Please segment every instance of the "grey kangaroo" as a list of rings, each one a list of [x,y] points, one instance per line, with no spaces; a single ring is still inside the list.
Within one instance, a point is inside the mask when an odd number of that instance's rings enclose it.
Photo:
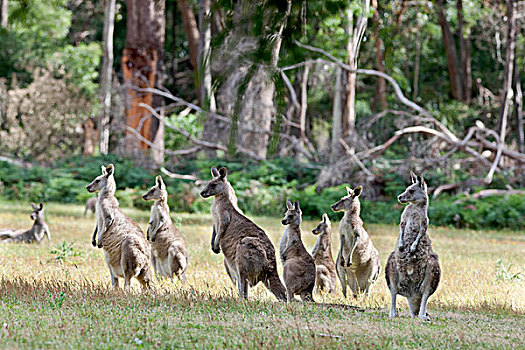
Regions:
[[[409,305],[409,310],[412,317],[417,316],[426,321],[430,320],[426,310],[428,298],[435,292],[439,284],[441,272],[437,254],[432,251],[431,242],[427,232],[428,226],[428,203],[427,186],[422,176],[410,172],[412,184],[398,197],[398,201],[403,204],[408,203],[401,216],[400,232],[395,249],[389,256],[385,270],[386,281],[391,295],[391,306],[389,316],[392,318],[397,316],[396,303],[397,293],[407,298]]]
[[[316,277],[315,282],[317,291],[320,292],[324,291],[335,295],[335,291],[337,280],[336,267],[334,261],[331,248],[332,234],[332,229],[330,220],[326,213],[324,213],[321,221],[318,225],[312,232],[314,235],[318,235],[318,238],[312,250],[312,254],[316,267]]]
[[[347,285],[349,286],[355,299],[359,293],[363,293],[368,296],[372,286],[377,281],[381,268],[379,254],[363,226],[363,222],[360,217],[360,204],[359,197],[362,192],[362,187],[358,186],[353,190],[347,186],[347,196],[342,197],[339,201],[332,205],[332,210],[345,212],[339,226],[340,240],[341,245],[336,264],[337,273],[341,282],[343,294],[346,298]]]
[[[33,211],[30,216],[34,223],[31,229],[27,230],[22,229],[18,230],[0,230],[0,242],[7,243],[11,242],[20,243],[32,243],[34,242],[41,243],[45,235],[48,241],[50,241],[50,234],[48,226],[45,221],[44,214],[43,203],[40,203],[38,206],[33,203],[31,203]]]
[[[286,300],[286,292],[278,274],[274,247],[265,232],[237,210],[231,202],[227,182],[227,168],[219,168],[219,177],[213,177],[201,193],[203,199],[214,195],[215,205],[212,211],[213,221],[216,227],[216,236],[212,244],[214,251],[218,252],[222,250],[225,258],[225,266],[228,274],[237,284],[240,299],[248,299],[248,286],[254,286],[261,281],[280,300]]]
[[[111,163],[107,168],[102,165],[102,174],[94,179],[87,187],[87,191],[91,193],[98,191],[98,198],[96,207],[97,223],[92,240],[92,245],[104,249],[105,259],[110,271],[112,284],[117,289],[119,284],[118,278],[124,278],[124,288],[129,291],[131,278],[135,277],[142,284],[143,288],[149,288],[151,280],[150,259],[151,247],[138,224],[122,212],[115,196],[116,186],[114,175],[114,167]]]
[[[148,192],[143,195],[143,200],[154,200],[151,210],[149,225],[147,231],[147,238],[151,243],[152,251],[151,260],[157,276],[160,276],[172,278],[177,275],[184,284],[185,280],[185,272],[188,265],[188,254],[185,242],[180,232],[173,223],[170,216],[170,210],[168,204],[168,194],[164,183],[160,175],[156,177],[156,183]]]
[[[281,224],[286,225],[279,247],[281,260],[283,264],[283,275],[285,283],[287,295],[287,302],[293,301],[295,295],[299,295],[303,301],[313,301],[313,290],[315,286],[316,267],[313,259],[304,246],[301,237],[301,229],[300,229],[302,213],[299,206],[299,201],[295,201],[293,205],[288,199],[286,203],[287,210]]]
[[[95,214],[96,210],[97,197],[92,197],[87,200],[84,213],[84,217],[86,217],[88,212],[90,211],[94,214]]]

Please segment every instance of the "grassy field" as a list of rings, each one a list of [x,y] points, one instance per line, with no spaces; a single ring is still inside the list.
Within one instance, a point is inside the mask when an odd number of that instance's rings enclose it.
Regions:
[[[83,218],[81,205],[46,205],[46,216],[53,242],[40,245],[0,244],[0,347],[5,348],[282,348],[294,347],[323,348],[525,348],[525,233],[508,231],[475,231],[435,228],[430,230],[434,250],[439,254],[442,270],[441,283],[435,295],[431,297],[428,307],[433,322],[427,323],[409,317],[407,304],[403,297],[398,299],[400,317],[394,320],[388,319],[389,293],[382,273],[368,300],[344,299],[339,289],[337,298],[316,295],[317,304],[279,303],[261,286],[251,289],[249,302],[240,302],[224,270],[222,255],[214,255],[210,249],[211,219],[209,215],[182,215],[182,230],[189,249],[190,263],[187,273],[188,283],[183,286],[166,281],[156,284],[154,291],[142,293],[135,280],[134,291],[127,295],[110,287],[109,272],[105,264],[102,251],[91,246],[91,236],[95,221],[94,217]],[[0,228],[27,228],[31,227],[30,206],[26,203],[0,202]],[[398,229],[393,226],[369,225],[367,229],[380,253],[383,264],[394,245]],[[283,229],[278,218],[254,218],[255,222],[265,229],[277,247]],[[316,238],[310,232],[317,222],[304,222],[303,236],[307,249],[311,249]],[[126,213],[137,220],[146,230],[149,212],[125,209]],[[332,249],[336,251],[339,242],[336,230]]]

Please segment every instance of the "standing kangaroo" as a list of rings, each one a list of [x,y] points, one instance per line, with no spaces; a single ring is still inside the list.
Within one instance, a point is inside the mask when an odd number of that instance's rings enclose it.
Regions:
[[[149,224],[147,231],[147,238],[151,243],[152,251],[151,260],[157,276],[169,277],[178,276],[183,283],[186,281],[184,273],[188,264],[188,254],[184,240],[181,234],[171,220],[169,207],[167,202],[168,198],[166,187],[160,175],[156,177],[156,184],[148,192],[143,195],[143,200],[156,200],[151,208],[151,212]]]
[[[118,278],[124,278],[124,288],[129,291],[131,278],[135,276],[144,288],[149,288],[151,280],[150,261],[151,248],[138,224],[122,212],[115,197],[116,185],[114,177],[114,167],[111,163],[107,168],[102,165],[102,175],[98,176],[86,187],[88,192],[92,193],[98,191],[98,198],[96,207],[97,223],[92,240],[93,245],[104,249],[105,259],[110,271],[112,284],[116,289],[119,285]]]
[[[363,293],[368,297],[371,287],[377,280],[380,273],[381,267],[378,251],[374,246],[367,232],[363,227],[363,223],[360,217],[360,204],[359,197],[362,192],[362,187],[358,186],[353,190],[347,186],[347,195],[331,206],[333,211],[343,211],[345,212],[339,226],[340,240],[341,245],[336,264],[337,273],[341,283],[344,296],[346,297],[347,285],[349,286],[355,299],[359,293]]]
[[[312,256],[314,260],[316,268],[316,275],[315,284],[318,292],[324,291],[335,295],[335,289],[337,281],[336,267],[333,259],[331,247],[332,235],[332,229],[330,220],[325,212],[319,225],[311,232],[315,235],[319,236],[312,250]]]
[[[227,168],[218,169],[219,177],[213,177],[201,193],[203,199],[214,195],[215,203],[212,213],[216,234],[215,239],[212,243],[212,250],[219,253],[222,249],[225,259],[225,266],[228,274],[237,284],[240,299],[248,299],[248,284],[253,286],[262,281],[269,290],[280,300],[285,300],[286,294],[278,274],[274,247],[265,232],[237,210],[231,202],[227,182]]]
[[[400,232],[395,249],[389,256],[385,270],[385,278],[391,294],[391,306],[389,315],[392,319],[397,316],[396,305],[396,298],[397,294],[404,296],[408,300],[411,317],[417,316],[426,321],[430,320],[426,310],[428,298],[435,292],[439,284],[441,272],[437,254],[432,251],[431,242],[427,232],[428,226],[428,203],[427,186],[422,176],[411,173],[412,184],[398,197],[398,201],[403,204],[409,203],[401,215]]]
[[[90,211],[95,214],[96,212],[96,207],[97,199],[96,197],[92,197],[87,200],[84,213],[84,217],[86,217],[88,212]]]
[[[313,290],[315,286],[316,267],[313,259],[304,246],[301,237],[301,231],[300,227],[302,214],[299,205],[299,200],[293,205],[288,199],[286,203],[287,210],[281,224],[286,225],[279,247],[281,260],[283,264],[283,275],[285,283],[287,295],[287,302],[293,301],[295,295],[299,295],[303,301],[313,301]]]
[[[45,234],[48,241],[50,241],[50,234],[48,226],[45,221],[44,214],[43,203],[40,203],[38,206],[33,203],[31,204],[33,211],[30,216],[34,223],[31,229],[27,230],[22,229],[18,230],[0,230],[0,241],[4,243],[14,242],[17,243],[31,243],[36,242],[41,243]]]

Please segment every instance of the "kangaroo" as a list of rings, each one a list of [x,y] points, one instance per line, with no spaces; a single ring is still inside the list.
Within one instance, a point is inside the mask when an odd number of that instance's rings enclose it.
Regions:
[[[87,200],[84,213],[84,217],[86,217],[88,212],[90,211],[94,214],[95,214],[96,210],[97,197],[92,197]]]
[[[302,214],[299,205],[299,201],[295,201],[294,206],[288,199],[286,203],[287,210],[281,224],[286,225],[279,247],[281,260],[283,264],[283,275],[285,283],[288,302],[292,301],[295,295],[299,295],[302,301],[313,301],[313,290],[315,286],[316,268],[313,258],[307,251],[304,246],[301,237],[301,231],[300,227]]]
[[[226,184],[228,196],[230,200],[230,201],[236,210],[241,214],[243,214],[242,210],[239,209],[238,204],[238,200],[236,196],[235,192],[229,181],[226,180],[225,184]],[[212,250],[215,253],[219,255],[220,251],[215,251],[213,242],[214,242],[216,234],[216,224],[214,221],[213,226],[213,228],[211,244]],[[219,177],[220,175],[216,167],[212,167],[211,170],[212,177],[215,178]],[[214,197],[211,207],[211,211],[213,212],[216,205],[216,201]]]
[[[385,270],[385,278],[391,294],[391,306],[389,315],[392,319],[397,316],[396,305],[396,299],[397,293],[407,298],[409,305],[409,310],[412,317],[417,316],[426,321],[431,320],[426,311],[427,300],[437,289],[440,279],[441,272],[437,254],[432,251],[431,242],[427,232],[428,226],[428,201],[427,186],[422,176],[410,173],[412,183],[403,193],[398,196],[398,201],[403,204],[409,203],[401,214],[400,232],[395,249],[389,256]]]
[[[314,260],[316,267],[316,275],[315,284],[318,292],[324,291],[335,295],[335,289],[337,281],[336,268],[333,258],[331,249],[332,233],[332,229],[330,220],[326,213],[324,213],[321,221],[318,225],[312,232],[314,235],[318,235],[318,238],[312,250],[311,254]]]
[[[150,288],[151,274],[149,262],[151,253],[151,247],[138,224],[122,212],[115,196],[116,186],[114,175],[114,167],[111,163],[107,168],[102,165],[102,174],[94,179],[86,188],[88,192],[92,193],[98,191],[98,197],[96,205],[97,224],[92,239],[92,245],[104,249],[105,259],[109,269],[113,287],[118,288],[119,284],[118,278],[124,278],[124,288],[129,292],[131,278],[135,277],[142,284],[143,288]]]
[[[31,203],[33,211],[30,216],[34,223],[31,229],[27,230],[22,229],[18,230],[0,230],[0,242],[7,243],[13,242],[16,243],[31,243],[36,242],[40,244],[43,239],[45,234],[45,236],[50,243],[50,234],[48,226],[45,221],[44,214],[43,203],[40,203],[38,206],[33,203]]]
[[[143,200],[156,200],[151,208],[151,212],[149,224],[147,231],[147,238],[151,243],[152,253],[151,260],[158,279],[159,275],[165,277],[173,278],[173,276],[177,276],[185,284],[185,273],[188,263],[188,254],[184,240],[181,234],[172,221],[170,215],[170,210],[167,202],[168,194],[164,183],[160,175],[156,177],[156,184],[148,192],[143,195]]]
[[[227,182],[227,168],[219,168],[219,177],[213,177],[200,194],[204,199],[214,195],[215,205],[212,211],[213,221],[216,228],[216,235],[212,245],[214,252],[224,252],[226,270],[232,281],[236,281],[240,299],[248,299],[248,285],[254,286],[261,281],[274,294],[277,299],[285,300],[286,293],[278,274],[274,247],[265,232],[237,210],[231,202]]]
[[[378,251],[374,246],[367,232],[363,227],[363,223],[360,217],[360,204],[359,197],[362,192],[362,187],[358,186],[353,190],[347,186],[347,195],[331,206],[333,211],[343,211],[345,212],[339,226],[340,240],[340,250],[337,259],[336,265],[337,273],[341,283],[344,296],[346,297],[348,284],[355,299],[359,293],[364,293],[367,298],[372,286],[377,280],[380,273],[381,267]]]

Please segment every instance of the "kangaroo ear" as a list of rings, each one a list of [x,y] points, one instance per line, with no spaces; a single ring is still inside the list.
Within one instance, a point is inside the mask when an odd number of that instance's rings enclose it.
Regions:
[[[330,220],[327,214],[325,212],[322,217],[324,223],[326,224],[330,224]]]
[[[226,179],[228,172],[227,168],[225,167],[221,167],[219,170],[219,175],[221,179]]]
[[[417,178],[416,174],[412,171],[410,172],[410,176],[412,184],[417,183]]]
[[[353,190],[348,186],[346,186],[347,193],[348,195],[352,195],[353,194]]]
[[[292,202],[289,200],[287,200],[286,203],[287,210],[288,208],[289,210],[293,208]]]
[[[32,202],[31,201],[31,206],[33,210],[36,210],[37,208],[36,204]]]
[[[101,167],[102,173],[104,176],[107,175],[106,167],[103,165]]]
[[[43,208],[43,203],[40,203],[39,206],[39,210],[42,210]]]
[[[109,176],[113,174],[114,170],[114,166],[113,164],[109,164],[106,168],[107,175],[105,176]]]
[[[422,174],[418,174],[417,177],[417,183],[419,184],[420,188],[425,189],[426,185],[426,184],[423,178]]]
[[[296,212],[300,212],[300,209],[299,202],[297,199],[294,204],[294,207]]]
[[[354,190],[354,195],[352,196],[357,197],[359,197],[361,195],[363,187],[362,189],[362,186],[357,186]]]
[[[212,166],[214,167],[211,167],[211,173],[213,177],[219,177],[219,172],[216,167]]]
[[[159,175],[157,175],[156,179],[156,183],[159,188],[162,189],[165,187],[161,176]]]

